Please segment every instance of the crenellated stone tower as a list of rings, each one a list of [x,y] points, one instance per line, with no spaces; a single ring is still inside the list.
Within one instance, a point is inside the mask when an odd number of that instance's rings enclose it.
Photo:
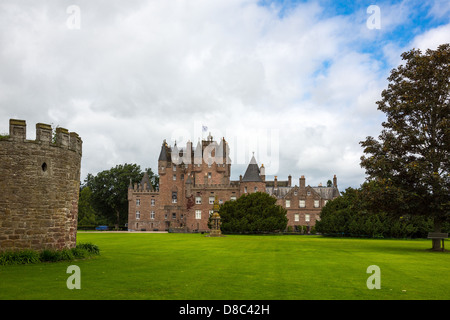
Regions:
[[[9,123],[9,136],[0,136],[0,251],[31,249],[35,250],[73,248],[76,244],[76,240],[81,159],[82,155],[82,141],[78,135],[63,128],[57,128],[55,139],[50,125],[40,123],[36,124],[36,140],[26,140],[26,121],[11,119]]]

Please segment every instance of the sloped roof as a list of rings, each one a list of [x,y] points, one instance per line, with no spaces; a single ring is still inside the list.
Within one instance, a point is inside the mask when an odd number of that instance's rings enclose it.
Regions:
[[[159,161],[169,161],[168,152],[168,147],[166,142],[164,139],[164,141],[161,148],[160,154],[158,160]]]
[[[140,184],[140,188],[143,189],[145,185],[145,182],[147,185],[147,190],[149,190],[154,191],[153,187],[151,183],[147,172],[145,172]]]
[[[335,187],[312,187],[321,197],[322,198],[328,200],[334,199],[334,198],[339,196],[339,192],[337,188]]]
[[[243,178],[242,181],[245,182],[263,182],[263,181],[260,176],[260,170],[256,162],[256,160],[254,156],[252,156],[252,158],[247,168]]]
[[[278,198],[284,198],[289,192],[293,187],[279,187],[275,189],[272,185],[271,187],[266,187],[266,193],[272,196],[276,196]]]

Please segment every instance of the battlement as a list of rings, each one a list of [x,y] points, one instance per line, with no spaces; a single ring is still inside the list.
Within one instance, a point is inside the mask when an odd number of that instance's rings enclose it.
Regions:
[[[233,184],[196,184],[192,189],[193,191],[197,190],[210,189],[232,190],[240,188],[239,187],[239,185]]]
[[[9,135],[0,137],[0,205],[0,251],[31,249],[35,250],[73,248],[76,244],[76,240],[82,145],[79,135],[64,128],[57,128],[54,135],[50,125],[41,123],[36,124],[36,140],[26,140],[26,133],[27,128],[25,120],[10,119]]]
[[[27,140],[26,137],[27,126],[25,120],[14,119],[10,119],[9,124],[9,135],[1,140],[6,141],[36,143],[58,147],[74,151],[81,155],[82,151],[82,141],[76,132],[70,132],[66,129],[60,127],[56,128],[55,140],[53,138],[53,132],[52,128],[49,124],[39,123],[36,124],[36,140]]]

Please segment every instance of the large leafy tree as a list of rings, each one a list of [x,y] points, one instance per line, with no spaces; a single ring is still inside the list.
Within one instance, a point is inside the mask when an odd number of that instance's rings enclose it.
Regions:
[[[280,206],[276,204],[276,199],[268,194],[261,192],[257,192],[250,194],[241,196],[237,200],[227,201],[220,207],[219,214],[221,218],[221,229],[224,233],[229,232],[250,233],[280,231],[286,228],[287,223],[286,210]]]
[[[122,165],[118,165],[110,169],[100,172],[95,176],[89,173],[85,181],[85,186],[89,187],[92,193],[90,197],[91,203],[96,212],[99,216],[100,220],[103,219],[117,227],[124,224],[128,218],[128,203],[127,194],[130,183],[140,182],[144,174],[139,165],[135,164],[126,164]],[[153,187],[157,188],[159,179],[150,169],[146,169]]]
[[[92,205],[92,190],[87,186],[83,186],[80,191],[78,206],[78,226],[90,226],[94,225],[98,222],[96,218],[96,214],[95,210]]]
[[[388,88],[382,91],[382,99],[377,102],[378,109],[385,113],[387,119],[382,124],[383,128],[378,140],[370,136],[361,142],[365,155],[361,157],[361,165],[366,171],[369,180],[375,180],[380,188],[374,203],[388,213],[397,215],[414,214],[433,217],[435,232],[440,232],[443,225],[449,218],[450,194],[449,158],[450,138],[450,44],[444,44],[433,50],[427,50],[424,54],[416,48],[402,54],[405,63],[390,71]],[[440,249],[440,242],[433,240],[433,249]]]

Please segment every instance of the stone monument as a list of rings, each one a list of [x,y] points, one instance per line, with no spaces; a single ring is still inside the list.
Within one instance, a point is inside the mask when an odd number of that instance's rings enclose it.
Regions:
[[[209,236],[212,237],[218,237],[223,236],[221,232],[220,226],[221,224],[221,219],[219,214],[219,210],[220,206],[219,207],[219,202],[216,195],[213,206],[213,213],[211,217],[211,230]]]

